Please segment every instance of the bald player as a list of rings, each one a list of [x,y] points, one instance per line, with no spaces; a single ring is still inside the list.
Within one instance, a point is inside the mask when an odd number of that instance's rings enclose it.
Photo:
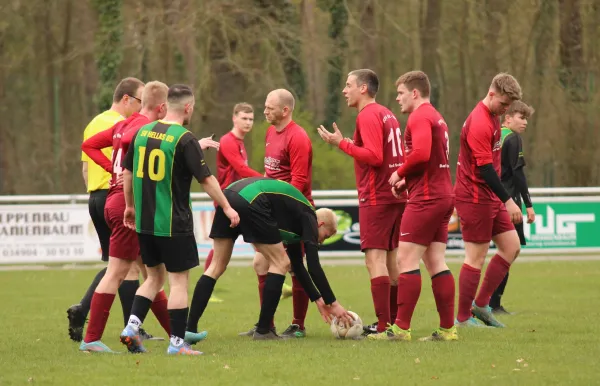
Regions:
[[[285,89],[277,89],[272,91],[267,95],[264,112],[266,120],[271,124],[267,131],[265,142],[265,155],[264,160],[265,176],[271,178],[287,182],[300,191],[307,200],[314,206],[312,195],[312,144],[305,130],[293,120],[293,113],[295,105],[295,100],[291,92]],[[285,338],[301,338],[306,336],[304,323],[310,299],[295,276],[292,276],[293,321],[290,325],[281,335]],[[262,305],[263,293],[269,269],[269,261],[261,254],[257,252],[253,263],[258,279],[259,294]],[[243,336],[253,336],[255,327],[246,332],[239,334]]]

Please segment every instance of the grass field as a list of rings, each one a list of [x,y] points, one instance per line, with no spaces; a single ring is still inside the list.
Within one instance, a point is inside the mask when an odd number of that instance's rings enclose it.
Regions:
[[[116,384],[291,385],[385,385],[470,384],[583,385],[598,384],[597,363],[600,353],[600,337],[596,334],[600,311],[600,261],[519,263],[514,266],[505,298],[506,307],[519,313],[502,319],[509,328],[503,329],[460,330],[460,341],[452,343],[339,341],[333,339],[327,326],[319,318],[315,307],[311,304],[307,323],[308,339],[279,342],[258,342],[236,336],[238,332],[248,328],[257,320],[258,310],[256,279],[251,268],[230,268],[217,285],[217,295],[225,300],[222,304],[210,304],[200,324],[209,331],[209,339],[197,346],[206,354],[200,357],[166,357],[166,342],[146,342],[150,353],[145,355],[102,355],[80,353],[77,344],[68,339],[65,308],[77,301],[95,273],[91,270],[0,272],[0,290],[2,306],[0,321],[0,384],[112,385]],[[326,267],[338,298],[345,307],[355,311],[369,324],[374,319],[366,269],[361,266]],[[413,339],[429,334],[436,325],[437,317],[428,279],[424,276],[422,296],[413,320]],[[116,301],[103,341],[113,349],[124,350],[117,339],[122,326],[120,304]],[[279,331],[283,330],[291,319],[291,299],[281,302],[276,320]],[[153,334],[163,333],[151,313],[145,327]],[[196,269],[192,276],[194,284],[202,270]],[[460,266],[455,264],[450,267],[456,275]]]

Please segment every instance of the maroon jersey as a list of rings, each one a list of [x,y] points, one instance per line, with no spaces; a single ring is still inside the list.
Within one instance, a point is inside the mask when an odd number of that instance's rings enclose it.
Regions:
[[[222,137],[220,141],[220,147],[217,156],[217,178],[221,188],[224,189],[232,183],[243,178],[252,177],[259,177],[263,175],[255,171],[248,166],[248,156],[242,139],[236,137],[233,132],[229,132]]]
[[[405,162],[398,170],[398,175],[406,178],[409,200],[414,201],[420,201],[450,197],[454,196],[449,166],[449,138],[447,125],[439,112],[429,103],[424,103],[411,113],[408,119],[406,130],[404,135],[406,152],[405,157]]]
[[[498,117],[494,116],[483,103],[480,101],[468,117],[461,130],[460,143],[455,190],[456,200],[475,203],[495,203],[500,201],[483,179],[477,167],[491,163],[499,175],[501,171],[501,129]]]
[[[122,191],[122,185],[116,185],[117,175],[123,172],[122,162],[133,138],[139,129],[143,126],[151,122],[146,116],[138,113],[134,113],[127,119],[119,122],[109,129],[101,132],[91,137],[82,144],[82,150],[97,164],[102,167],[108,172],[112,174],[110,185],[110,191]],[[110,162],[100,150],[110,146],[114,147]]]
[[[292,120],[284,129],[278,132],[274,126],[269,127],[266,134],[265,143],[265,154],[264,161],[265,173],[267,177],[284,181],[289,183],[301,191],[306,198],[314,205],[312,198],[312,145],[310,139],[304,129],[298,125]]]
[[[371,103],[364,107],[359,113],[356,119],[356,126],[353,138],[354,144],[343,140],[339,145],[340,149],[354,158],[355,175],[359,201],[359,206],[367,206],[406,202],[406,197],[400,200],[395,198],[392,193],[388,181],[391,175],[404,161],[404,150],[400,125],[395,116],[388,108],[376,103]]]

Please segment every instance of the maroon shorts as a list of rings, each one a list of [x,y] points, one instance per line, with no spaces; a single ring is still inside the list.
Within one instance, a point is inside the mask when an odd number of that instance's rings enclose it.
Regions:
[[[390,251],[398,247],[400,227],[406,203],[399,203],[397,204],[389,204],[359,207],[359,218],[360,240],[361,251],[368,249],[377,249]]]
[[[478,243],[489,243],[494,235],[514,230],[516,230],[503,203],[473,203],[461,201],[455,203],[460,222],[463,240],[467,242]]]
[[[413,243],[421,245],[428,246],[433,242],[447,243],[448,237],[448,224],[454,209],[454,197],[447,197],[433,200],[421,201],[409,201],[404,212],[400,233],[400,241]]]
[[[109,194],[105,207],[105,219],[111,230],[109,249],[109,256],[122,259],[135,261],[138,255],[140,254],[138,237],[136,232],[124,226],[123,222],[125,206],[125,201],[123,192],[115,192],[115,194]]]

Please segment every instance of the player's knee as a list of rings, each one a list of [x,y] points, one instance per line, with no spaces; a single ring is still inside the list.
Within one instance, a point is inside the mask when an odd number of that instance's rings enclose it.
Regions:
[[[263,258],[259,258],[255,257],[253,261],[253,267],[255,271],[258,275],[263,275],[267,274],[269,267],[269,263]]]

